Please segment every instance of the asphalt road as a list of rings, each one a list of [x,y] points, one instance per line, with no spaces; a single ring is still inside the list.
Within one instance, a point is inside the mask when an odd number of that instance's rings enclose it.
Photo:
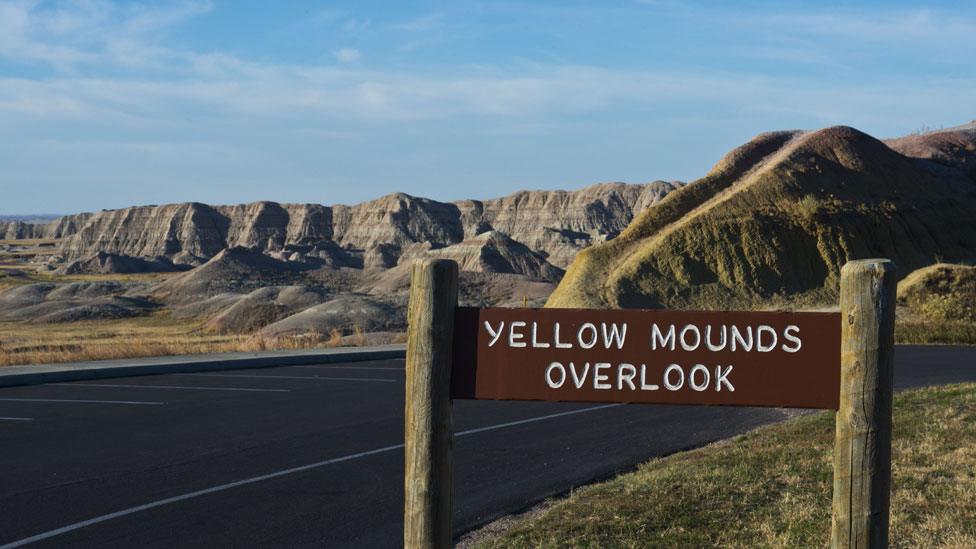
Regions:
[[[33,546],[112,547],[317,546],[395,547],[401,545],[403,367],[402,360],[338,365],[300,366],[203,374],[177,374],[0,389],[0,545],[33,542]],[[775,409],[617,405],[609,406],[459,401],[455,403],[455,527],[458,534],[576,486],[628,469],[649,458],[691,448],[782,419],[785,412]],[[976,380],[976,347],[898,347],[895,383],[900,388]]]

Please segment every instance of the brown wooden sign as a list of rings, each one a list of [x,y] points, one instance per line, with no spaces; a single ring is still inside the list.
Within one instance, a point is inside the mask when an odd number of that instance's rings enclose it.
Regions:
[[[706,312],[700,311],[459,308],[455,312],[451,398],[463,399],[524,400],[762,406],[837,409],[839,401],[841,321],[839,313],[741,312]]]

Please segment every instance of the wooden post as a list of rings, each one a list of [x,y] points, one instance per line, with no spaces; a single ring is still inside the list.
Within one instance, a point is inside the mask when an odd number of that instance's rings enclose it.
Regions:
[[[891,430],[895,300],[896,296],[895,264],[888,260],[875,259],[848,262],[841,270],[840,305],[842,321],[840,406],[836,418],[831,548],[885,548],[888,544],[891,462]]]
[[[405,549],[421,549],[450,548],[452,540],[452,407],[450,397],[450,377],[452,362],[453,325],[458,292],[458,265],[451,260],[420,260],[413,264],[408,312],[408,338],[406,358],[404,538]]]

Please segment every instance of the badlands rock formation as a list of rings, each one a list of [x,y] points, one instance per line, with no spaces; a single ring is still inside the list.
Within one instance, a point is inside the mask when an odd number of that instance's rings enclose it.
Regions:
[[[69,275],[84,274],[124,274],[158,272],[171,272],[179,269],[166,258],[156,259],[148,259],[137,257],[124,256],[99,251],[95,255],[69,262],[58,269],[56,273]]]
[[[303,281],[301,273],[303,267],[270,257],[250,248],[234,247],[223,250],[203,265],[172,277],[155,287],[152,292],[153,296],[161,301],[172,304],[193,302],[227,293],[245,293],[269,286],[288,285]]]
[[[39,323],[71,322],[82,320],[121,318],[143,315],[155,309],[158,305],[136,294],[145,289],[144,285],[136,283],[124,283],[112,281],[92,281],[62,284],[42,283],[19,285],[0,294],[0,320],[9,320]]]
[[[403,330],[410,260],[425,257],[454,258],[462,268],[461,301],[473,305],[541,304],[563,274],[563,269],[581,248],[614,238],[635,216],[681,184],[656,182],[644,185],[606,183],[574,191],[526,191],[497,199],[448,203],[397,193],[353,206],[262,202],[229,206],[215,206],[193,203],[135,207],[68,216],[43,224],[0,222],[0,240],[40,239],[60,240],[54,254],[39,256],[45,268],[63,276],[182,271],[153,286],[136,289],[102,287],[98,295],[62,297],[64,284],[32,285],[0,295],[0,319],[46,322],[115,318],[145,314],[164,306],[173,317],[203,321],[202,330],[213,333],[252,333],[268,326],[265,335],[274,336],[307,332],[328,336],[332,330]]]
[[[363,296],[352,295],[339,297],[333,300],[315,306],[264,327],[261,331],[264,336],[273,337],[313,334],[328,335],[334,330],[347,333],[353,328],[366,332],[394,331],[403,330],[406,324],[405,308],[382,300],[373,299]]]
[[[644,211],[616,240],[581,251],[547,304],[556,307],[659,307],[722,308],[836,304],[840,267],[848,260],[883,256],[894,260],[903,275],[941,260],[964,263],[976,262],[976,181],[972,168],[976,129],[964,128],[931,133],[885,143],[849,127],[834,127],[812,132],[779,132],[763,134],[728,154],[704,178],[686,185]]]
[[[56,239],[58,248],[37,256],[63,275],[179,270],[183,272],[132,278],[143,282],[27,283],[29,264],[0,272],[15,287],[0,293],[0,320],[51,322],[144,315],[163,308],[173,317],[199,323],[204,331],[220,333],[259,333],[267,337],[403,330],[411,260],[424,257],[452,258],[461,265],[460,300],[463,305],[498,306],[548,305],[580,307],[660,307],[727,308],[835,304],[839,267],[849,259],[880,256],[893,258],[903,274],[943,261],[976,264],[976,125],[882,141],[850,128],[765,133],[729,153],[705,177],[693,183],[599,184],[576,191],[527,191],[492,200],[445,203],[398,193],[353,206],[261,202],[232,206],[211,206],[195,203],[137,207],[68,216],[47,224],[0,222],[0,239]],[[926,289],[950,280],[961,296],[972,289],[972,267],[922,271]],[[11,256],[21,257],[22,244],[7,243]]]
[[[386,269],[395,266],[404,255],[416,251],[416,246],[436,250],[495,229],[543,256],[553,265],[563,269],[581,248],[613,238],[641,211],[681,184],[658,181],[644,185],[613,183],[595,185],[575,192],[557,191],[523,192],[495,200],[444,203],[398,193],[353,206],[336,205],[257,203],[233,206],[212,206],[196,203],[136,207],[95,213],[62,241],[61,254],[67,262],[87,258],[100,252],[143,258],[165,258],[176,264],[200,265],[227,248],[248,247],[288,261],[310,261],[337,267]]]
[[[83,213],[64,216],[47,223],[29,223],[21,221],[0,221],[0,240],[35,239],[60,239],[76,233],[94,214]]]

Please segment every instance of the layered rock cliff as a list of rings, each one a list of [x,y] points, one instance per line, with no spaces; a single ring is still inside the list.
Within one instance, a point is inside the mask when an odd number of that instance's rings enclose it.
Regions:
[[[195,203],[135,207],[94,213],[79,227],[65,228],[61,252],[67,262],[105,253],[144,258],[165,258],[177,264],[195,265],[203,263],[225,249],[240,246],[258,250],[288,260],[318,257],[330,264],[370,268],[390,268],[419,245],[425,249],[436,249],[461,243],[469,238],[495,229],[543,256],[556,267],[564,268],[581,248],[613,238],[641,211],[681,185],[659,181],[643,185],[612,183],[596,185],[577,191],[527,191],[492,200],[445,203],[398,193],[356,205],[282,204],[263,202],[230,206],[213,206]]]
[[[89,213],[82,213],[71,215],[67,215],[46,223],[32,223],[20,221],[0,221],[0,240],[37,239],[62,239],[75,233],[94,215]]]

